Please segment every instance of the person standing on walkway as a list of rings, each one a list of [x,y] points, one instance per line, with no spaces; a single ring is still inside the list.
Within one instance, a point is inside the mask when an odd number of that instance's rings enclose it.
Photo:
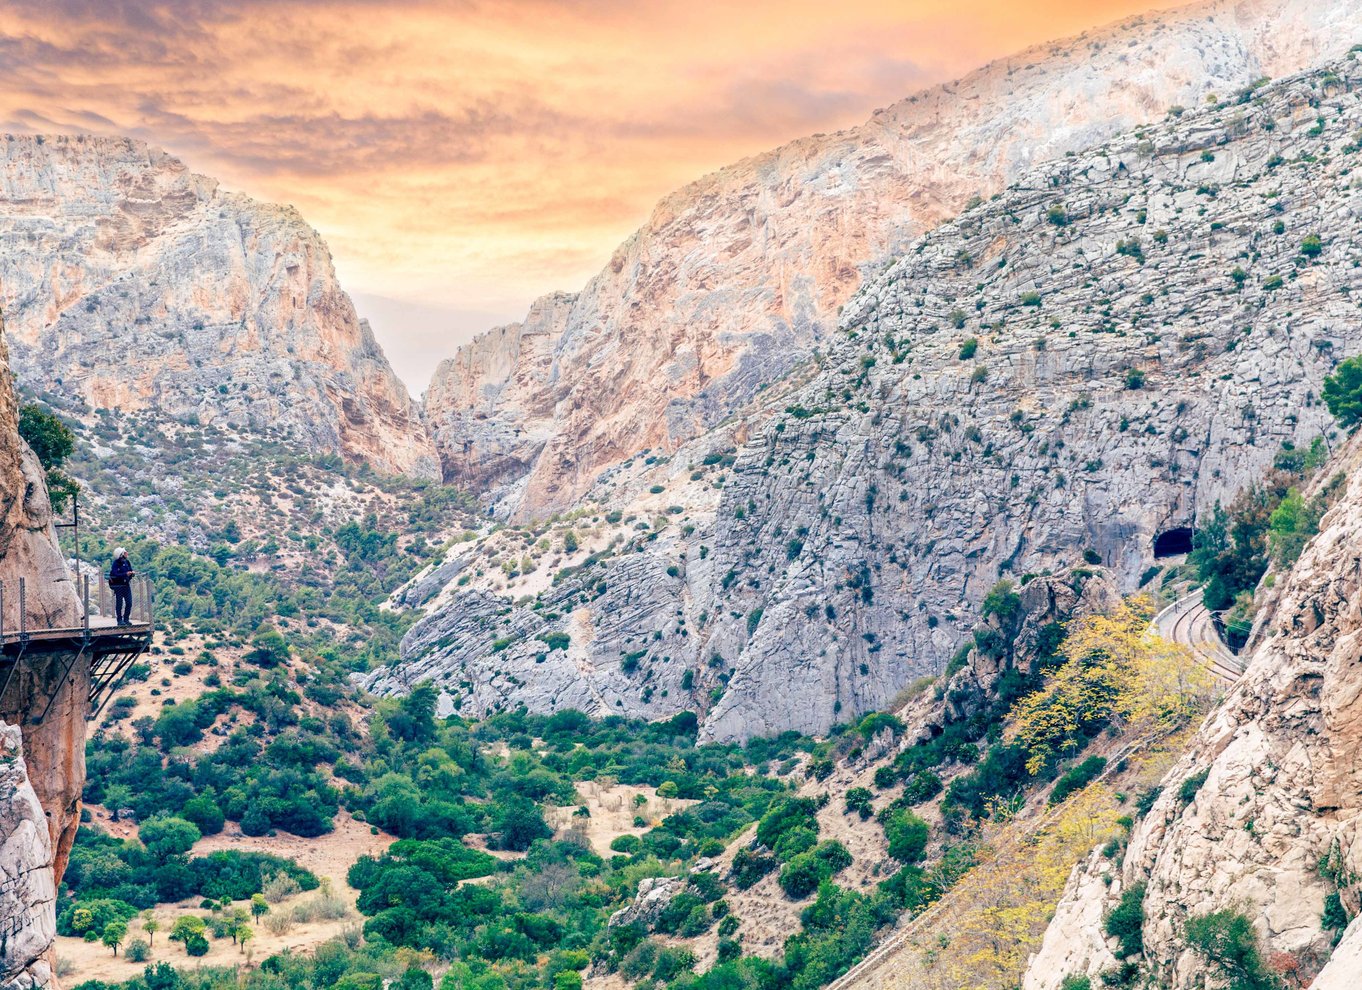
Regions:
[[[114,596],[117,625],[129,625],[132,603],[131,578],[135,573],[129,561],[126,549],[120,547],[116,549],[108,580]]]

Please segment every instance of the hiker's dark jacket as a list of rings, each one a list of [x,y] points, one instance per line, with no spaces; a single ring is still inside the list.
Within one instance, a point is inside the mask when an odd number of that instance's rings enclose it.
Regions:
[[[113,562],[109,575],[109,584],[114,587],[125,586],[129,584],[130,576],[133,570],[130,561],[125,557],[120,557]]]

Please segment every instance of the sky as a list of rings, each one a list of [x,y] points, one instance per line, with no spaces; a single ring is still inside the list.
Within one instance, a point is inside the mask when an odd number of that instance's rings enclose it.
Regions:
[[[597,0],[36,0],[3,0],[0,17],[0,129],[20,133],[97,133],[135,136],[165,148],[233,190],[298,207],[330,244],[340,277],[414,394],[423,390],[435,363],[477,332],[522,316],[530,300],[548,291],[581,288],[666,193],[720,166],[801,136],[859,124],[875,109],[1022,48],[1182,0]]]

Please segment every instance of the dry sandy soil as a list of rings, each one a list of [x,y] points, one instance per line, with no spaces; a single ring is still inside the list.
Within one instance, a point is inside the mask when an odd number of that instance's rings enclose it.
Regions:
[[[605,857],[611,856],[610,843],[620,836],[628,834],[639,836],[668,816],[698,802],[676,798],[659,798],[653,787],[615,784],[604,787],[597,781],[586,781],[576,784],[576,790],[590,813],[583,831],[594,852]],[[546,822],[556,829],[580,828],[582,819],[574,816],[574,812],[583,805],[545,808]],[[636,815],[648,821],[648,826],[637,827],[632,823]],[[642,804],[635,803],[640,796],[644,799]]]

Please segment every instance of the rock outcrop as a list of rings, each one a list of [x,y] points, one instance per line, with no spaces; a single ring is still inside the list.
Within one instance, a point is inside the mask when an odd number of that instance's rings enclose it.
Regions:
[[[18,728],[0,722],[0,986],[18,990],[51,985],[52,971],[48,953],[56,934],[55,915],[56,888],[51,844],[43,808],[31,782],[23,755],[22,735]]]
[[[1359,158],[1362,64],[1350,54],[1311,73],[1237,93],[1031,170],[1003,195],[938,227],[848,301],[825,358],[760,395],[727,422],[671,455],[637,458],[603,477],[578,517],[594,542],[550,582],[503,581],[516,562],[503,534],[452,551],[452,580],[405,639],[403,665],[371,675],[370,686],[388,692],[431,677],[467,715],[518,705],[661,717],[689,707],[700,711],[708,737],[734,738],[793,729],[816,734],[858,712],[884,708],[915,677],[940,671],[974,623],[978,604],[998,578],[1060,569],[1087,555],[1105,565],[1123,590],[1134,590],[1152,566],[1155,535],[1192,524],[1260,476],[1286,443],[1305,447],[1333,424],[1316,397],[1337,360],[1362,350],[1362,278],[1351,245],[1362,238],[1362,200],[1350,176]],[[567,649],[548,648],[550,633],[566,638]]]
[[[438,470],[434,450],[416,407],[337,280],[323,239],[292,208],[267,205],[220,189],[215,181],[191,172],[179,160],[137,141],[88,137],[30,137],[0,136],[0,291],[9,329],[15,371],[25,389],[65,400],[74,396],[97,408],[158,411],[164,415],[276,433],[318,453],[335,453],[389,472],[431,478]]]
[[[662,200],[645,226],[619,247],[608,266],[579,293],[540,299],[524,322],[493,330],[438,367],[425,404],[448,481],[490,493],[499,513],[523,520],[570,508],[604,471],[646,448],[669,452],[718,423],[757,391],[823,347],[844,302],[912,240],[979,196],[989,196],[1039,162],[1091,147],[1135,124],[1156,119],[1172,105],[1201,106],[1210,93],[1225,97],[1261,79],[1294,73],[1360,39],[1356,7],[1350,0],[1215,0],[1180,11],[1139,18],[1079,38],[1033,49],[879,111],[858,129],[806,138],[714,173]]]
[[[84,782],[86,700],[89,688],[89,664],[66,675],[64,668],[50,658],[25,665],[11,680],[8,664],[3,665],[5,690],[0,703],[0,985],[26,988],[51,985],[50,959],[44,958],[55,932],[55,892],[78,827],[80,798]],[[77,623],[78,601],[57,543],[44,473],[35,455],[19,437],[17,405],[11,384],[4,330],[0,327],[0,507],[0,584],[3,588],[3,624],[12,633],[20,623],[19,579],[25,579],[26,620],[32,629]],[[54,701],[45,719],[34,718],[50,700]]]
[[[1263,958],[1278,972],[1294,974],[1303,984],[1319,973],[1315,988],[1353,986],[1362,968],[1362,935],[1356,922],[1344,933],[1323,928],[1326,898],[1334,897],[1348,919],[1362,912],[1362,672],[1362,441],[1354,441],[1332,467],[1348,477],[1346,493],[1322,520],[1320,532],[1276,591],[1270,622],[1244,676],[1228,699],[1207,719],[1189,750],[1164,781],[1160,798],[1134,829],[1124,860],[1115,867],[1099,856],[1078,871],[1025,981],[1026,990],[1055,990],[1066,975],[1096,974],[1116,963],[1100,927],[1104,912],[1132,885],[1145,883],[1142,968],[1156,985],[1176,990],[1201,986],[1215,967],[1189,943],[1185,928],[1188,917],[1224,910],[1244,913],[1254,924]]]

